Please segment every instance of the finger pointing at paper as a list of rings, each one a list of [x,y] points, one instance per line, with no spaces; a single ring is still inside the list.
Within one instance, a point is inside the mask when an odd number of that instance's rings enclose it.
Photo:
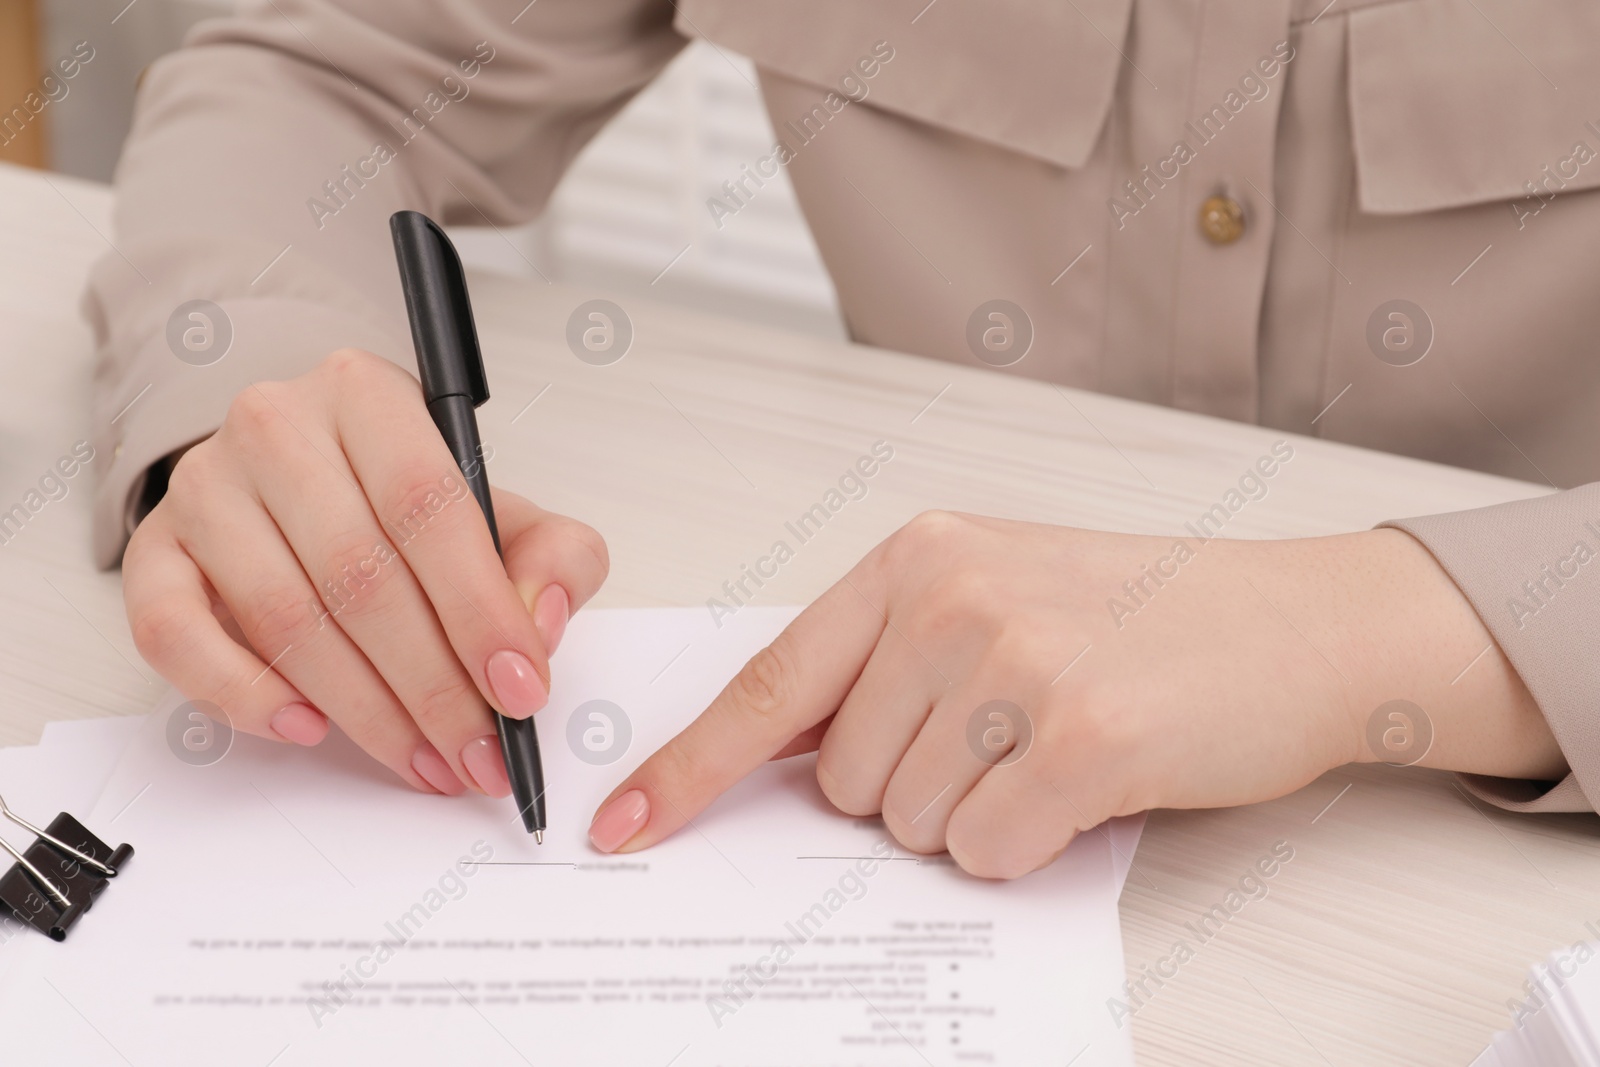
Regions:
[[[1524,720],[1536,711],[1501,655],[1490,670],[1450,687],[1451,671],[1491,644],[1476,614],[1428,553],[1406,534],[1391,529],[1293,542],[1141,537],[933,512],[920,516],[882,543],[749,662],[702,714],[612,792],[595,816],[590,837],[600,850],[630,852],[653,845],[681,828],[739,779],[768,759],[817,749],[817,783],[830,801],[848,815],[878,814],[903,847],[923,854],[946,850],[969,873],[1012,878],[1049,863],[1078,833],[1114,816],[1159,807],[1209,807],[1255,802],[1288,793],[1333,767],[1373,756],[1362,744],[1368,712],[1399,695],[1459,717],[1468,729],[1441,722],[1429,765],[1513,776],[1538,775],[1558,754]],[[1353,600],[1356,577],[1376,594]],[[1437,635],[1428,646],[1405,638],[1426,631]]]

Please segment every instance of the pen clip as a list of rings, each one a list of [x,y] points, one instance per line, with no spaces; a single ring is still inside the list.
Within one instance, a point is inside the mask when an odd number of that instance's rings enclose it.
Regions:
[[[477,408],[489,399],[487,380],[460,257],[444,231],[425,214],[404,209],[391,215],[390,226],[426,399],[431,402],[445,396],[463,395]]]

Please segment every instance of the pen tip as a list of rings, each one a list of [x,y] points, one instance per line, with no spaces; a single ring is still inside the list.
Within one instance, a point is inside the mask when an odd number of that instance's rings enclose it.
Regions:
[[[534,836],[537,844],[542,845],[543,837],[543,830],[534,830]]]

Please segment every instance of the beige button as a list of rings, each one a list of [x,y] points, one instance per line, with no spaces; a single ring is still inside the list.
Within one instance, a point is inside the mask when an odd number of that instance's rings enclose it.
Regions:
[[[1201,231],[1208,240],[1217,245],[1231,244],[1243,235],[1245,224],[1243,209],[1236,200],[1225,196],[1212,196],[1204,201],[1201,206],[1199,219]]]

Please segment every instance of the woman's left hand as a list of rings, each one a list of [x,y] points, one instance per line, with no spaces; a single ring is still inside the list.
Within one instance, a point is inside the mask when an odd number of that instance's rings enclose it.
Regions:
[[[1243,804],[1281,796],[1346,762],[1383,758],[1368,743],[1369,721],[1381,704],[1400,697],[1425,709],[1434,737],[1425,764],[1496,775],[1549,778],[1565,774],[1564,761],[1532,699],[1470,606],[1426,550],[1402,531],[1384,530],[1308,540],[1258,541],[1130,536],[930,511],[875,548],[749,663],[697,720],[639,767],[602,805],[590,837],[603,851],[635,851],[675,831],[740,778],[767,759],[818,749],[817,779],[832,804],[854,816],[880,813],[898,842],[921,854],[946,850],[969,873],[1011,878],[1048,864],[1077,834],[1113,816],[1161,807],[1193,808]]]

